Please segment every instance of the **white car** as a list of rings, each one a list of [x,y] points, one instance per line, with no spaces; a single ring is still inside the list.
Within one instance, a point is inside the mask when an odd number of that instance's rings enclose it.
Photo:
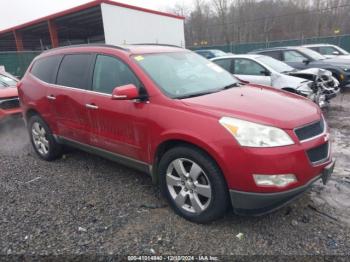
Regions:
[[[234,55],[210,59],[215,63],[230,72],[243,81],[261,85],[270,86],[287,91],[299,94],[309,98],[321,107],[326,106],[331,98],[335,97],[339,90],[339,81],[334,78],[331,72],[323,69],[313,68],[299,71],[282,62],[271,57],[257,54],[247,54],[243,55]]]
[[[304,45],[302,46],[317,52],[323,55],[327,58],[333,58],[335,57],[343,59],[350,59],[350,53],[338,46],[329,44],[312,44],[308,45]]]

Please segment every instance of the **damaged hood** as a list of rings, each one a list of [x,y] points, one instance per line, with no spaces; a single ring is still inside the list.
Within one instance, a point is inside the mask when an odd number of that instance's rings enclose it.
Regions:
[[[273,87],[282,88],[280,87],[288,88],[292,88],[297,89],[303,86],[307,86],[308,82],[309,83],[311,82],[307,79],[300,78],[300,77],[287,74],[273,74],[271,77]]]
[[[289,72],[288,71],[288,75],[305,78],[306,79],[314,80],[317,77],[324,75],[330,76],[333,74],[329,71],[324,69],[316,68],[310,68],[308,69],[295,71]]]

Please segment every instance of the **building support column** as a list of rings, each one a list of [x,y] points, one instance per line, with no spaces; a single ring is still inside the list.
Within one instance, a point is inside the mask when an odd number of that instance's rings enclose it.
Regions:
[[[16,47],[17,51],[22,51],[24,50],[23,43],[22,33],[20,32],[21,31],[13,30],[13,34],[15,39]]]
[[[51,45],[52,48],[55,48],[59,46],[58,36],[56,23],[52,20],[48,20],[48,27],[50,35]]]

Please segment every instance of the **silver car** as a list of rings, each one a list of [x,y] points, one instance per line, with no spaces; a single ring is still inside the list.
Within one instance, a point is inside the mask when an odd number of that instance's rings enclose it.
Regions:
[[[251,83],[274,87],[280,89],[298,94],[307,97],[316,103],[321,107],[328,105],[330,99],[336,96],[339,91],[339,81],[333,77],[331,72],[323,69],[313,68],[299,71],[282,62],[271,57],[257,54],[247,54],[243,55],[234,55],[210,59],[215,63],[230,72],[243,81],[246,81]]]

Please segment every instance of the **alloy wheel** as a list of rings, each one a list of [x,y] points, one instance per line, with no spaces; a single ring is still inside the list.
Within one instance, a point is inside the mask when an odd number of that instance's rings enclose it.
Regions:
[[[212,196],[212,188],[209,180],[203,169],[199,165],[193,161],[188,159],[183,158],[179,158],[172,161],[169,165],[167,169],[166,178],[166,182],[168,190],[177,207],[185,210],[191,213],[197,214],[201,213],[207,209],[210,203]]]
[[[42,155],[47,155],[49,151],[49,142],[46,135],[46,131],[43,126],[39,123],[38,122],[34,122],[34,123],[32,126],[32,136],[34,144],[38,152]]]

